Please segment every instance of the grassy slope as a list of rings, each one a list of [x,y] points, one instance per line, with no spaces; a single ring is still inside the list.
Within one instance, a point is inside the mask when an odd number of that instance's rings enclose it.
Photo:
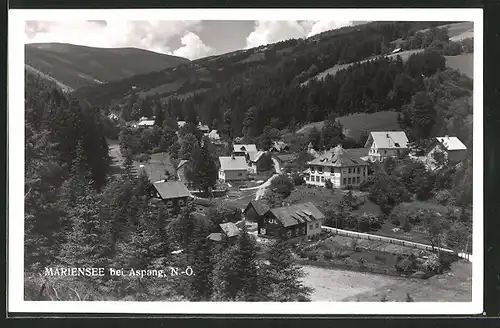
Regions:
[[[38,70],[49,75],[61,83],[75,89],[79,87],[99,84],[104,82],[123,79],[131,76],[160,70],[188,62],[187,59],[157,53],[140,49],[130,48],[120,48],[110,49],[86,47],[68,44],[46,43],[44,44],[29,44],[25,46],[25,63]]]
[[[446,66],[457,70],[471,78],[473,78],[473,54],[460,54],[462,55],[454,56],[446,56]]]
[[[389,111],[379,112],[370,114],[364,113],[360,113],[341,117],[338,119],[344,128],[344,134],[357,140],[359,138],[361,131],[394,130],[400,130],[397,120],[398,113]],[[323,126],[323,121],[319,122],[315,122],[305,125],[296,132],[300,134],[306,134],[314,127],[320,130]]]

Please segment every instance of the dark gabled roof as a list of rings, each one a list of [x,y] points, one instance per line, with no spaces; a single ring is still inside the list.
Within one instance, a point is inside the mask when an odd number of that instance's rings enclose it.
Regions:
[[[190,197],[191,195],[187,188],[182,182],[178,181],[166,181],[162,182],[153,183],[153,186],[159,194],[162,199],[171,199],[185,197]]]
[[[239,235],[240,232],[239,229],[236,224],[229,222],[228,223],[224,223],[219,225],[226,236],[230,238],[235,236]]]
[[[244,211],[244,213],[246,213],[248,208],[253,207],[257,214],[260,216],[264,215],[268,210],[269,212],[269,207],[261,202],[259,201],[254,201],[251,201],[247,206]]]
[[[297,204],[290,206],[272,209],[270,211],[281,223],[285,227],[291,226],[299,224],[306,222],[314,221],[326,218],[311,202],[306,202],[308,203]]]
[[[370,165],[358,156],[354,155],[354,156],[349,153],[348,150],[341,148],[343,147],[338,146],[331,150],[326,152],[318,157],[307,163],[309,164],[333,167],[344,167],[361,166],[365,166]]]

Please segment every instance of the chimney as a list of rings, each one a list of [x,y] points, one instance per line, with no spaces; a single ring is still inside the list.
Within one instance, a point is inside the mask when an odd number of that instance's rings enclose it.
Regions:
[[[231,156],[232,159],[235,159],[234,152]]]

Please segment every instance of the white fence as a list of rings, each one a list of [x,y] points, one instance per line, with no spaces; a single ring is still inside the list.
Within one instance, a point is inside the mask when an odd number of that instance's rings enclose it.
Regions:
[[[435,247],[434,248],[430,245],[428,245],[387,237],[369,234],[356,232],[347,230],[339,229],[326,226],[322,226],[322,230],[326,232],[332,232],[338,235],[352,237],[354,238],[378,241],[414,248],[431,251],[437,249],[443,252],[454,253],[454,251],[447,249]],[[459,253],[458,256],[467,260],[471,261],[471,254]]]

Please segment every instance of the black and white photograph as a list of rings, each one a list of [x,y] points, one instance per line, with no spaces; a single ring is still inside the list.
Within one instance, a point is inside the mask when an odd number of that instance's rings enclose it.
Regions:
[[[9,308],[22,312],[290,314],[475,314],[483,312],[483,216],[482,11],[478,9],[181,9],[127,10],[12,10],[9,14]]]

